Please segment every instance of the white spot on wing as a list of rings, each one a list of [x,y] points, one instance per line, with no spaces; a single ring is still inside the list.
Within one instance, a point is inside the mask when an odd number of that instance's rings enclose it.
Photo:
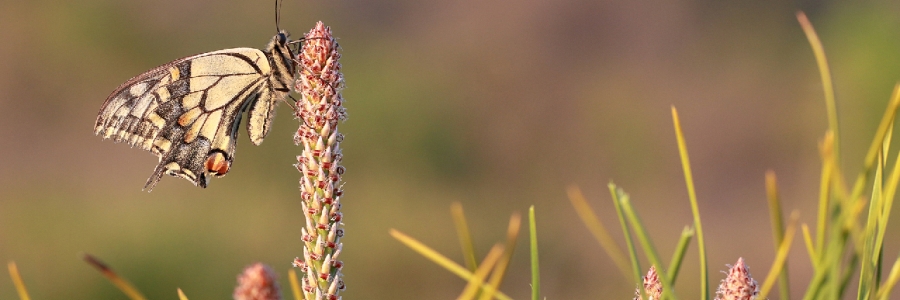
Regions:
[[[142,82],[137,84],[132,85],[129,89],[130,94],[134,97],[140,96],[146,92],[148,85],[146,82]]]

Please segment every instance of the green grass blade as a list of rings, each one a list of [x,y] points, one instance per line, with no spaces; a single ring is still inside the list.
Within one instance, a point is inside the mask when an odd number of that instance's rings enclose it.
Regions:
[[[832,180],[835,161],[833,155],[834,137],[833,132],[828,131],[819,146],[820,154],[822,161],[821,173],[819,191],[818,212],[817,219],[815,253],[821,254],[825,245],[825,241],[829,209],[831,206],[830,200],[832,195],[831,192]]]
[[[681,236],[677,245],[674,250],[672,258],[669,265],[669,272],[668,270],[669,281],[674,285],[677,279],[678,274],[685,255],[690,242],[694,235],[694,231],[687,225],[683,230]]]
[[[862,194],[870,172],[875,162],[878,153],[882,146],[883,141],[896,116],[898,108],[900,108],[900,82],[895,87],[890,100],[883,116],[880,122],[874,138],[871,143],[864,161],[864,167],[858,175],[852,191],[850,200],[856,201]]]
[[[622,229],[630,259],[632,272],[634,279],[634,284],[640,286],[643,282],[643,273],[640,267],[640,263],[637,257],[636,248],[633,241],[630,228],[624,214],[620,201],[620,196],[624,194],[622,190],[616,187],[614,183],[610,182],[608,185],[620,224]]]
[[[868,299],[873,296],[876,289],[875,275],[878,256],[877,252],[880,247],[875,244],[879,219],[881,215],[882,191],[882,168],[884,157],[879,154],[879,162],[876,167],[876,171],[866,224],[863,245],[860,274],[859,284],[857,296],[857,300],[863,300]]]
[[[471,272],[475,272],[478,266],[476,261],[474,247],[469,229],[465,217],[462,205],[458,202],[453,202],[451,205],[451,215],[456,228],[466,266]]]
[[[809,256],[814,270],[819,268],[818,265],[819,262],[817,258],[818,256],[814,247],[810,231],[808,225],[804,223],[801,227],[803,235],[804,243],[807,249],[807,252]]]
[[[663,287],[663,299],[678,299],[673,290],[673,286],[669,279],[672,278],[662,263],[661,259],[649,235],[644,227],[642,222],[630,203],[628,194],[621,194],[619,200],[626,218],[629,222],[650,263],[656,267],[658,273],[663,274],[660,278],[661,283]]]
[[[892,208],[897,187],[900,182],[900,155],[898,155],[898,159],[896,159],[890,175],[884,187],[884,194],[879,225],[877,230],[877,234],[875,244],[879,249],[879,267],[876,273],[879,277],[877,282],[880,282],[881,269],[883,261],[883,253],[884,239]],[[886,139],[888,144],[890,139]]]
[[[612,238],[605,226],[587,202],[581,191],[577,186],[572,185],[567,188],[567,195],[575,210],[585,225],[593,235],[600,245],[620,270],[625,277],[629,278],[629,266],[626,258],[619,246]]]
[[[776,255],[769,273],[767,275],[757,299],[767,299],[767,296],[779,276],[785,266],[786,262],[793,240],[796,230],[799,214],[798,212],[794,212],[791,216],[789,225],[785,231],[784,237],[779,244]],[[789,290],[785,289],[789,293]]]
[[[536,224],[534,206],[532,205],[529,209],[529,223],[530,241],[531,261],[532,283],[532,300],[540,300],[540,283],[539,260],[537,239]]]
[[[671,109],[673,121],[676,133],[677,142],[684,174],[694,222],[698,244],[701,278],[700,282],[701,286],[701,300],[709,300],[709,279],[706,253],[701,219],[693,181],[692,173],[686,143],[682,131],[680,122],[676,108],[672,105]]]
[[[890,294],[892,290],[900,278],[900,256],[895,261],[888,277],[884,284],[880,287],[878,292],[876,298],[880,300],[887,300],[890,298]]]
[[[821,79],[823,86],[826,105],[826,110],[828,118],[829,128],[834,133],[837,146],[839,140],[838,121],[833,84],[827,60],[825,55],[824,48],[811,23],[803,12],[801,11],[797,13],[797,18],[812,48],[820,74]],[[836,157],[840,157],[838,148],[836,145],[835,150]]]

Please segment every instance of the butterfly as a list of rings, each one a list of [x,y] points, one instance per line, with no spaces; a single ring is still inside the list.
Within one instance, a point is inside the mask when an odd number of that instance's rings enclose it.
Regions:
[[[183,178],[205,189],[211,176],[220,177],[228,173],[233,161],[239,125],[244,113],[248,115],[247,128],[251,142],[258,146],[270,130],[277,102],[282,100],[288,95],[296,73],[296,50],[286,31],[279,30],[264,49],[236,48],[204,53],[179,59],[137,75],[119,86],[110,94],[102,106],[93,129],[97,135],[149,151],[159,157],[159,162],[143,189],[151,191],[164,174]]]

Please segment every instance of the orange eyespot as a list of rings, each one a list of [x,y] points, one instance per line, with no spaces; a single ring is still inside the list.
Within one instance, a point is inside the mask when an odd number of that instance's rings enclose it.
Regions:
[[[205,162],[205,166],[208,172],[214,173],[217,176],[222,176],[226,174],[229,170],[230,164],[225,158],[224,154],[219,152],[215,152],[210,154]]]

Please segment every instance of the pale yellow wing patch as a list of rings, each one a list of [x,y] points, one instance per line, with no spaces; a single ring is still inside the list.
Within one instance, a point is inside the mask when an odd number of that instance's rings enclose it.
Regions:
[[[122,84],[109,96],[100,111],[95,126],[95,134],[147,150],[158,156],[160,160],[144,189],[153,189],[163,173],[183,178],[205,188],[209,175],[222,176],[227,173],[233,160],[238,122],[242,113],[250,109],[248,130],[254,143],[259,144],[268,131],[275,104],[287,94],[286,82],[293,81],[293,74],[283,70],[294,70],[278,64],[278,70],[273,70],[271,53],[278,53],[280,62],[291,61],[293,53],[283,38],[275,36],[266,51],[249,48],[237,48],[206,53],[177,60],[144,73]]]

